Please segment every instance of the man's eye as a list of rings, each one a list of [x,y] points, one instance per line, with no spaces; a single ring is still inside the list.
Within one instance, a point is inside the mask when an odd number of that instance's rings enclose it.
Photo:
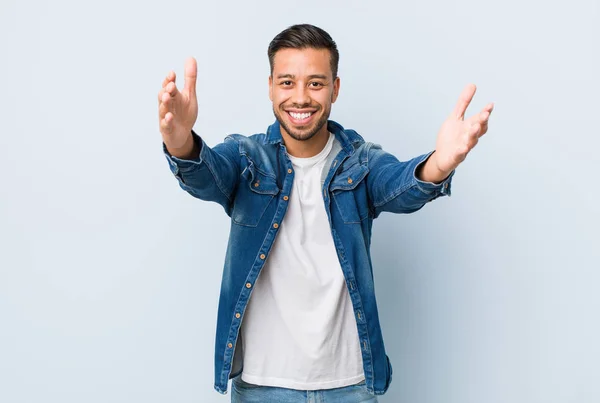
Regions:
[[[312,81],[311,86],[315,87],[319,87],[323,86],[323,84],[318,82],[313,82]]]
[[[291,85],[293,83],[290,81],[285,81],[281,83],[282,85],[287,86]]]

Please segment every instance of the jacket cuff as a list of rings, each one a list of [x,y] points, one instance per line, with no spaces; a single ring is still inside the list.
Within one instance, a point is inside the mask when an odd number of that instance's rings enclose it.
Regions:
[[[434,151],[432,151],[427,154],[423,156],[422,160],[416,164],[413,173],[413,178],[417,185],[419,189],[426,194],[430,194],[436,198],[444,195],[451,196],[451,184],[452,178],[455,173],[455,169],[450,173],[446,179],[439,183],[428,182],[418,179],[416,173],[422,164],[426,163],[428,159]]]
[[[202,164],[204,158],[205,144],[203,139],[199,136],[192,130],[192,134],[193,140],[196,144],[200,151],[198,158],[190,159],[182,159],[171,155],[168,151],[166,146],[164,142],[162,144],[164,154],[169,164],[171,171],[174,175],[177,175],[181,172],[187,172],[195,169],[198,165]]]

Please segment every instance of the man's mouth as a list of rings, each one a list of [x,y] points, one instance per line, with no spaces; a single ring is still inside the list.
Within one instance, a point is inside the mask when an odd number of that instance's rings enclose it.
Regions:
[[[304,125],[311,121],[312,118],[314,114],[314,112],[298,112],[286,111],[286,112],[290,118],[293,124],[298,125]]]

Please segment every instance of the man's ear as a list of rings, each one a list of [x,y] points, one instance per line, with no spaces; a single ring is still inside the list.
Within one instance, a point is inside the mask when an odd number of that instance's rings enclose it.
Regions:
[[[272,75],[270,75],[268,80],[269,86],[269,98],[271,101],[272,103],[273,99],[272,88],[272,84],[273,80],[272,79]]]
[[[331,102],[334,103],[336,101],[339,94],[340,84],[340,80],[339,76],[334,80],[333,87],[332,99]]]

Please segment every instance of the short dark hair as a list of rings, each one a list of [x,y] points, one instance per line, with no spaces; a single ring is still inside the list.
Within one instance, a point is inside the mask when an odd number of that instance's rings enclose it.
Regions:
[[[327,49],[330,53],[330,63],[334,80],[337,76],[339,59],[339,54],[336,43],[327,32],[320,28],[309,24],[298,24],[289,27],[277,35],[270,43],[268,49],[268,53],[271,75],[273,74],[274,59],[276,52],[282,49],[290,48],[295,49],[304,49],[308,48],[321,49]]]

